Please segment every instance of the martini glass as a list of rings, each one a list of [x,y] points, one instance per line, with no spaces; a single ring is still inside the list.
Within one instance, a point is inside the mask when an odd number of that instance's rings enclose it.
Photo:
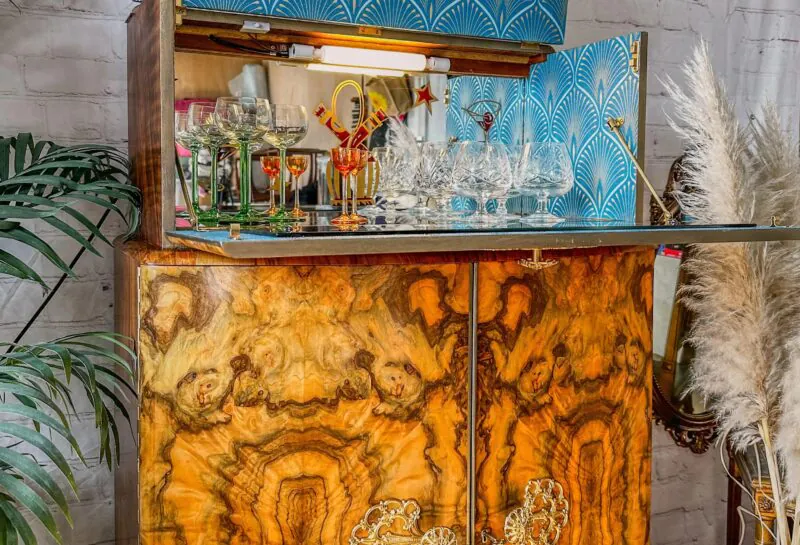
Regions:
[[[303,106],[280,104],[274,104],[271,109],[271,122],[264,135],[267,142],[280,150],[281,165],[286,165],[286,150],[290,147],[295,145],[304,139],[308,130],[308,118],[306,110]],[[276,213],[270,217],[270,221],[279,222],[296,220],[286,208],[286,188],[283,167],[280,172],[279,193],[279,204]]]
[[[209,191],[211,199],[210,209],[198,212],[198,218],[200,222],[209,225],[215,225],[219,222],[220,216],[218,202],[218,156],[220,148],[228,143],[229,139],[222,131],[217,122],[214,103],[206,102],[198,102],[191,105],[188,114],[188,127],[196,136],[202,145],[208,148],[211,158]]]
[[[293,155],[287,158],[287,167],[291,175],[294,179],[295,190],[294,191],[294,206],[291,212],[291,217],[295,219],[303,219],[309,215],[300,208],[299,177],[308,169],[308,157],[304,155]]]
[[[264,216],[252,208],[251,201],[251,155],[254,145],[263,138],[264,134],[271,125],[272,120],[268,101],[260,98],[246,97],[221,97],[216,101],[215,113],[219,126],[229,139],[236,143],[240,156],[240,209],[231,219],[234,223],[253,224],[263,220]]]
[[[191,198],[192,202],[186,204],[187,208],[192,207],[198,218],[201,212],[199,205],[198,164],[198,156],[202,145],[197,134],[189,127],[189,116],[188,112],[175,112],[175,136],[178,143],[184,148],[190,151],[191,155],[190,169],[191,171]]]
[[[277,211],[277,207],[275,206],[274,191],[276,187],[276,181],[280,175],[281,167],[280,157],[276,155],[267,155],[261,157],[260,161],[262,170],[267,176],[269,180],[269,187],[268,187],[270,202],[270,208],[267,210],[266,215],[272,217]]]
[[[349,180],[352,175],[359,170],[366,161],[367,150],[359,148],[346,148],[339,147],[330,149],[331,158],[335,169],[339,172],[341,179],[341,189],[342,213],[331,221],[336,225],[347,225],[353,223],[353,219],[348,210],[348,188],[350,185]]]

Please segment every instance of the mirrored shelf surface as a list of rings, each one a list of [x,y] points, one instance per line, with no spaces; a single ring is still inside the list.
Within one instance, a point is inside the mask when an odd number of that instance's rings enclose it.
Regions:
[[[419,220],[401,216],[389,222],[383,217],[376,218],[373,223],[356,227],[336,227],[329,222],[336,213],[316,212],[307,221],[299,224],[243,226],[238,239],[232,239],[228,227],[210,230],[177,229],[166,234],[173,244],[232,258],[267,258],[346,255],[520,250],[529,249],[557,249],[587,247],[736,242],[782,240],[800,240],[800,227],[774,227],[750,225],[721,225],[655,226],[626,222],[585,219],[569,219],[552,226],[528,225],[515,217],[507,222],[487,224],[467,221],[443,222]]]

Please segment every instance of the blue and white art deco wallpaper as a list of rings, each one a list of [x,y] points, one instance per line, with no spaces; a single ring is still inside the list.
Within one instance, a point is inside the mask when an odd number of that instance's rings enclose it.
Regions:
[[[636,155],[639,146],[640,86],[639,74],[631,68],[632,45],[643,37],[640,32],[550,55],[547,61],[533,66],[528,81],[466,76],[452,78],[450,82],[450,103],[448,107],[448,135],[461,141],[482,139],[481,131],[462,109],[476,100],[492,98],[501,102],[502,108],[497,125],[490,133],[490,140],[511,144],[519,143],[521,130],[523,142],[561,142],[566,145],[573,161],[576,185],[570,193],[552,203],[553,211],[559,216],[598,218],[633,221],[636,215],[637,174],[633,162],[628,158],[622,145],[605,124],[610,117],[624,117],[622,133]],[[520,206],[516,201],[508,203],[510,209]],[[522,202],[524,210],[531,206],[532,202]]]
[[[447,135],[462,141],[483,141],[483,131],[465,110],[478,100],[493,100],[499,102],[501,106],[500,114],[489,132],[489,141],[503,143],[509,145],[522,144],[524,136],[524,105],[526,97],[526,80],[518,78],[481,77],[479,76],[460,76],[449,79],[450,99],[447,110]],[[483,109],[478,107],[478,114],[483,113]]]
[[[554,44],[563,44],[567,12],[567,0],[184,0],[184,7],[239,13],[371,26],[476,37]]]
[[[525,106],[525,141],[563,142],[572,156],[576,182],[574,190],[554,203],[555,214],[563,216],[604,218],[634,221],[636,214],[637,173],[633,163],[626,154],[623,146],[607,126],[607,119],[621,116],[625,121],[622,132],[635,155],[638,151],[640,75],[631,68],[632,44],[642,39],[640,32],[550,55],[546,62],[532,67],[528,85]]]

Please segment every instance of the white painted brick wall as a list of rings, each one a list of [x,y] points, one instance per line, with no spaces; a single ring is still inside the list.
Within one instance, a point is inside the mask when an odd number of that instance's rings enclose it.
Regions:
[[[124,21],[133,4],[130,0],[21,0],[22,15],[5,0],[0,0],[0,135],[12,135],[23,131],[64,144],[92,142],[110,143],[123,149],[127,147],[126,32]],[[62,335],[84,331],[113,329],[113,251],[101,246],[102,258],[86,253],[77,267],[78,280],[67,282],[26,337],[28,341],[46,340]],[[84,468],[74,456],[71,460],[80,489],[78,501],[69,493],[75,528],[60,524],[65,543],[75,545],[114,543],[114,478],[98,460],[97,436],[88,404],[77,408],[82,419],[76,427],[76,436],[89,462],[90,468]],[[43,299],[42,289],[32,284],[16,282],[0,278],[0,339],[11,340]],[[71,256],[78,250],[76,243],[45,228],[36,230],[63,255]],[[28,260],[52,286],[61,274],[46,260],[28,254]],[[120,230],[120,222],[108,220],[111,234]],[[40,544],[50,542],[40,530]]]
[[[800,4],[799,0],[570,0],[568,47],[637,30],[650,31],[650,74],[647,110],[647,170],[657,187],[663,187],[669,165],[681,150],[681,144],[667,126],[668,102],[658,78],[669,74],[680,82],[679,65],[701,35],[710,41],[716,64],[744,116],[766,98],[777,101],[785,115],[793,117],[793,130],[797,132],[800,95]],[[24,130],[63,143],[105,142],[124,147],[127,137],[126,74],[126,42],[124,21],[133,4],[128,0],[16,0],[23,10],[21,15],[5,0],[0,1],[0,134],[11,135]],[[724,543],[726,481],[716,455],[697,456],[676,447],[662,429],[654,428],[652,544],[656,545]],[[113,328],[113,267],[110,249],[100,258],[86,254],[78,268],[80,279],[67,284],[26,339],[34,342],[73,332]],[[101,466],[78,471],[81,503],[73,503],[74,531],[64,528],[66,544],[85,545],[113,542],[113,479]],[[0,338],[10,340],[42,299],[40,288],[0,279]],[[96,441],[90,417],[85,425],[78,427],[77,436],[96,466]],[[42,228],[45,237],[69,254],[75,249],[75,244]],[[60,276],[53,267],[39,259],[34,265],[52,283]]]

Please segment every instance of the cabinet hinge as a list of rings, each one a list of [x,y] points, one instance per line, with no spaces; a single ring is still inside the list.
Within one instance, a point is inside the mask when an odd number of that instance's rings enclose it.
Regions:
[[[183,0],[175,0],[175,20],[176,26],[181,26],[183,21],[182,20],[183,16],[187,14],[188,10],[182,4]]]
[[[641,41],[636,39],[631,45],[631,53],[630,66],[634,73],[639,73],[640,69],[641,49]]]
[[[376,37],[382,36],[383,32],[381,28],[377,27],[365,26],[359,26],[358,31],[359,35],[371,36]]]

